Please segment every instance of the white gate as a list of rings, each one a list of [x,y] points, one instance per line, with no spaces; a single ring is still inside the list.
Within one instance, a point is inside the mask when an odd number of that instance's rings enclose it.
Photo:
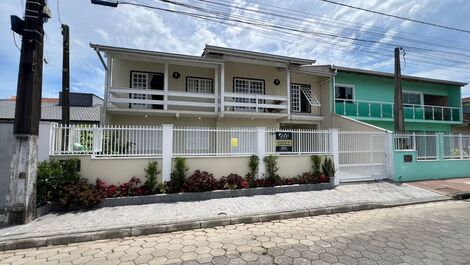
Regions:
[[[339,166],[336,174],[342,182],[349,181],[378,180],[387,178],[387,148],[388,142],[386,133],[376,132],[340,131],[338,137],[339,137],[338,142]]]

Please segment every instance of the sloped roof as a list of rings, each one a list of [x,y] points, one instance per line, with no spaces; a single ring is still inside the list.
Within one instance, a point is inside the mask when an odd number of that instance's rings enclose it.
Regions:
[[[96,105],[92,107],[70,107],[70,120],[73,122],[100,122],[100,117],[101,105]],[[56,104],[46,103],[42,103],[41,108],[41,120],[52,121],[61,121],[61,106]],[[15,113],[15,106],[16,102],[11,100],[0,100],[0,120],[13,120]]]

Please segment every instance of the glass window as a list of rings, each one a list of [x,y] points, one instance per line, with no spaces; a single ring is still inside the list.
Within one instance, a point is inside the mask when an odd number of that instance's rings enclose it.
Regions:
[[[422,105],[422,101],[421,100],[422,98],[420,93],[408,92],[403,92],[403,104],[421,105]]]
[[[336,85],[338,86],[335,86],[335,97],[336,99],[345,100],[352,100],[354,99],[353,90],[353,86],[340,85]]]
[[[251,94],[257,94],[261,95],[264,94],[264,80],[256,79],[234,78],[234,92],[236,93]],[[234,98],[235,102],[246,103],[256,103],[256,99],[251,98]],[[254,110],[254,108],[246,107],[237,107],[239,106],[233,108],[237,111],[250,110]]]
[[[207,78],[187,77],[187,92],[200,93],[213,93],[212,88],[212,79]]]

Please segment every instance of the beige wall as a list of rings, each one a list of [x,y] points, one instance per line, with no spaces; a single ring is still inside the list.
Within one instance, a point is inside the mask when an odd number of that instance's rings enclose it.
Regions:
[[[330,94],[332,94],[331,87],[331,79],[325,79],[321,81],[320,87],[321,93],[320,97],[321,107],[321,112],[324,119],[323,120],[320,125],[321,130],[322,129],[327,129],[332,128],[332,115],[333,115],[330,109]]]
[[[161,169],[161,158],[121,159],[93,159],[88,155],[83,155],[81,156],[74,156],[80,159],[81,163],[81,168],[80,175],[94,184],[97,178],[99,178],[109,184],[115,184],[126,182],[133,177],[137,177],[143,181],[145,180],[145,174],[144,170],[150,161],[154,161],[158,162],[158,168]],[[62,156],[57,156],[56,159],[65,159],[70,158],[73,156],[68,157]],[[161,182],[161,175],[158,175],[158,181]]]
[[[174,116],[162,116],[149,114],[146,118],[144,114],[134,115],[128,115],[112,114],[111,117],[112,124],[117,125],[142,125],[155,126],[163,124],[173,124],[176,126],[185,126],[208,127],[216,127],[216,118],[203,117],[202,116],[200,120],[198,117],[181,117],[178,119]]]
[[[213,68],[209,68],[195,67],[179,65],[171,65],[171,63],[168,67],[169,73],[169,91],[186,91],[186,77],[190,76],[193,77],[211,78],[214,83],[214,78],[215,72]],[[182,75],[177,79],[172,76],[174,72],[178,72]]]
[[[233,78],[236,77],[246,78],[261,79],[265,81],[265,95],[273,95],[286,96],[286,70],[275,67],[259,65],[245,63],[233,62],[225,62],[225,91],[229,92],[233,92]],[[280,83],[277,87],[274,83],[275,78],[280,80]]]
[[[115,87],[130,88],[130,71],[138,71],[164,73],[164,64],[158,63],[153,63],[137,61],[132,61],[120,59],[113,59],[112,75],[111,86]]]
[[[189,169],[187,172],[187,177],[189,176],[196,170],[206,171],[213,174],[216,179],[220,179],[222,176],[226,176],[232,173],[238,174],[244,177],[249,171],[249,157],[209,157],[205,158],[199,157],[195,157],[191,158],[187,158],[186,162]]]
[[[337,128],[341,130],[342,131],[365,131],[378,132],[382,132],[386,131],[385,129],[368,124],[364,122],[359,121],[339,115],[338,115],[333,114],[335,115],[333,115],[329,117],[332,128]]]
[[[279,169],[278,174],[282,177],[296,177],[304,172],[308,172],[312,170],[312,163],[310,159],[310,155],[302,155],[300,156],[278,156],[277,160]]]
[[[279,122],[275,119],[262,119],[254,118],[253,121],[250,117],[237,118],[225,117],[227,118],[218,119],[217,122],[217,126],[226,128],[229,127],[264,127],[268,128],[277,129],[279,128]]]

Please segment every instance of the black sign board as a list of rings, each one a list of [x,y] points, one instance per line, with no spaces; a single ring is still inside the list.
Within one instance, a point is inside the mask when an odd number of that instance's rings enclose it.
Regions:
[[[407,163],[412,162],[413,158],[412,155],[404,155],[404,162]]]
[[[275,143],[276,148],[276,152],[292,152],[292,132],[276,132],[276,145]]]

